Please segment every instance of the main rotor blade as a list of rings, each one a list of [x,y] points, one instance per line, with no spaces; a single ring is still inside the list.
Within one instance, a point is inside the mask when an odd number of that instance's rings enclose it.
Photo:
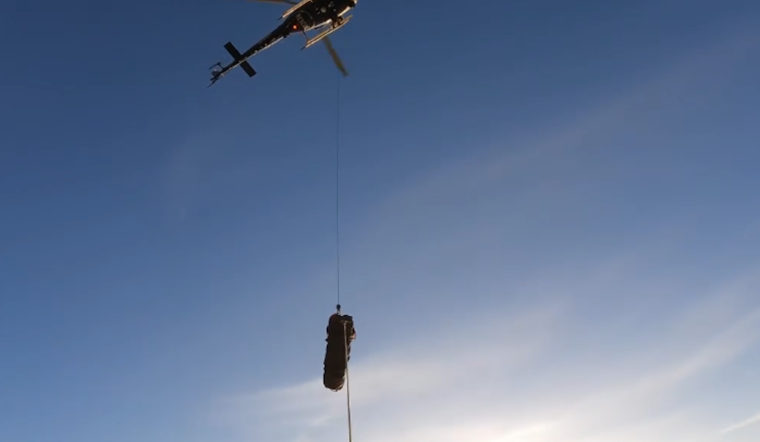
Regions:
[[[333,47],[331,42],[326,35],[323,40],[335,64],[344,76],[348,76],[348,72],[343,64],[343,63],[337,53]]]

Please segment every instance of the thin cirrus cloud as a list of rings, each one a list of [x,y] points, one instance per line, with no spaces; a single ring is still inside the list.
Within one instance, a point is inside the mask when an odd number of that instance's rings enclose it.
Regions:
[[[621,93],[568,111],[565,118],[551,123],[551,128],[509,141],[510,147],[505,149],[503,139],[493,140],[490,144],[499,148],[485,149],[483,154],[442,164],[416,179],[410,186],[400,189],[379,203],[369,222],[364,237],[371,238],[396,230],[403,230],[417,219],[428,224],[430,218],[442,219],[457,214],[445,213],[435,217],[430,211],[451,210],[447,205],[453,200],[476,200],[488,192],[500,192],[502,201],[531,202],[511,208],[510,222],[530,217],[537,206],[532,202],[545,197],[546,188],[553,186],[552,191],[558,194],[565,190],[557,190],[563,166],[574,161],[572,157],[582,150],[611,150],[611,139],[625,137],[626,132],[642,132],[648,125],[672,116],[682,98],[702,94],[720,94],[718,85],[722,76],[730,72],[760,49],[760,40],[755,21],[736,25],[714,40],[679,57],[632,85],[621,85]],[[430,254],[430,247],[461,240],[478,232],[505,228],[486,220],[483,224],[473,225],[466,235],[439,235],[433,244],[426,243],[422,253]],[[355,248],[361,250],[372,249],[365,242],[357,239]],[[504,180],[511,180],[512,188],[505,188]],[[561,183],[565,188],[572,189],[574,183]],[[346,250],[349,256],[355,250]],[[414,235],[422,234],[418,228]]]
[[[727,434],[739,431],[751,426],[755,425],[760,424],[760,413],[757,414],[747,419],[732,425],[726,428],[721,431],[722,434]]]
[[[431,330],[423,339],[362,359],[352,366],[350,376],[356,440],[375,442],[391,439],[399,442],[426,440],[442,442],[478,441],[487,442],[527,441],[542,442],[565,441],[592,442],[608,440],[665,442],[674,440],[711,441],[720,422],[700,419],[699,408],[677,400],[688,384],[732,363],[756,343],[760,333],[760,308],[746,312],[741,307],[760,286],[756,281],[738,285],[730,281],[714,292],[695,295],[696,301],[680,314],[667,319],[669,333],[627,348],[600,347],[594,357],[574,358],[562,335],[579,333],[585,326],[572,316],[572,308],[545,303],[543,307],[514,311],[473,312],[483,321],[468,330]],[[345,433],[345,395],[326,392],[317,378],[302,384],[225,398],[219,411],[240,433],[242,438],[276,435],[284,440],[330,441]],[[709,308],[718,301],[736,299],[730,314]],[[598,376],[599,366],[617,376]],[[751,425],[751,420],[731,428]],[[648,358],[651,353],[661,353],[658,357]]]
[[[458,404],[467,401],[474,407],[478,407],[478,396],[491,390],[487,383],[496,381],[509,372],[524,369],[544,351],[558,314],[555,310],[536,310],[513,317],[483,314],[478,315],[481,320],[465,330],[431,330],[420,337],[383,353],[373,355],[356,362],[350,370],[352,405],[358,423],[367,420],[361,417],[361,412],[380,413],[399,425],[410,415],[406,404],[420,401],[426,406],[416,414],[416,423],[438,419],[444,414],[458,414],[456,403],[453,409],[442,404],[431,408],[428,401],[457,394]],[[326,392],[319,378],[298,385],[226,398],[222,401],[222,413],[228,423],[241,426],[250,421],[250,427],[240,429],[257,434],[262,430],[262,425],[274,425],[279,430],[292,431],[291,438],[305,432],[318,434],[326,430],[330,435],[345,417],[344,395]],[[456,392],[461,389],[472,391],[462,396]]]
[[[498,375],[510,367],[518,367],[537,357],[548,340],[548,335],[558,313],[554,310],[545,309],[520,313],[519,317],[510,318],[506,316],[481,313],[478,320],[465,329],[429,330],[418,333],[418,338],[405,342],[395,342],[391,349],[365,357],[353,364],[349,376],[360,380],[351,385],[353,407],[359,408],[376,406],[403,395],[429,395],[458,380],[469,383],[471,373],[476,372],[482,376],[491,372],[491,367],[498,367]],[[344,402],[335,400],[336,395],[325,395],[320,379],[316,378],[298,385],[225,398],[224,402],[229,406],[228,410],[246,419],[254,415],[269,419],[280,416],[289,421],[291,416],[297,421],[318,426],[328,420],[340,418],[344,411]]]

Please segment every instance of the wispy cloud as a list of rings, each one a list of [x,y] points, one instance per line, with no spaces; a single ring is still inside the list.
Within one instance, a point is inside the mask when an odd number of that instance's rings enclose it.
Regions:
[[[690,383],[732,362],[755,345],[760,337],[760,308],[755,304],[755,310],[745,313],[737,310],[732,317],[724,317],[720,324],[715,324],[717,314],[704,311],[703,306],[712,304],[716,299],[725,299],[735,296],[729,283],[722,292],[692,306],[691,311],[677,318],[672,318],[671,334],[659,337],[656,342],[648,342],[644,348],[608,349],[609,354],[621,359],[621,364],[615,369],[625,371],[624,364],[641,365],[636,359],[646,360],[646,353],[664,353],[663,357],[648,361],[642,369],[617,381],[596,386],[596,392],[584,397],[567,409],[557,428],[566,440],[574,440],[569,435],[574,435],[580,440],[614,440],[618,441],[653,440],[673,440],[666,437],[669,433],[678,440],[707,438],[711,432],[707,422],[700,422],[694,415],[689,419],[689,404],[676,401]],[[701,311],[701,326],[690,322],[695,311]],[[749,298],[759,286],[755,285],[751,292],[742,294]]]
[[[510,371],[521,370],[541,355],[556,328],[557,309],[545,308],[539,311],[522,312],[518,315],[496,315],[486,312],[467,318],[447,329],[424,330],[416,327],[409,340],[390,350],[361,359],[352,364],[350,375],[355,381],[351,384],[352,404],[357,413],[382,411],[384,415],[402,419],[407,412],[399,403],[417,399],[426,402],[431,398],[455,394],[457,401],[448,412],[456,414],[462,400],[468,400],[477,408],[477,396],[491,389],[487,383],[500,378]],[[345,410],[343,395],[330,394],[324,388],[319,377],[298,385],[225,398],[222,403],[223,415],[236,423],[255,422],[250,431],[260,430],[261,423],[272,424],[289,429],[314,430],[344,418]],[[417,416],[430,415],[424,410],[418,410]],[[437,407],[436,418],[443,409]],[[471,391],[462,395],[462,389]]]
[[[442,164],[420,177],[416,183],[403,189],[378,210],[381,214],[398,212],[396,206],[410,206],[413,201],[437,199],[443,194],[448,198],[489,188],[509,177],[522,184],[522,180],[531,180],[537,174],[541,174],[544,180],[549,180],[557,168],[570,167],[575,163],[568,155],[576,156],[579,150],[595,149],[596,141],[617,137],[627,132],[633,133],[661,119],[670,112],[679,100],[697,93],[703,96],[720,93],[721,77],[755,54],[760,47],[760,35],[755,17],[748,17],[746,22],[736,23],[714,39],[695,46],[690,52],[678,55],[669,63],[640,78],[632,84],[620,84],[620,93],[598,101],[569,109],[565,116],[555,121],[547,121],[540,132],[524,134],[517,139],[511,134],[494,134],[493,148],[467,158]],[[378,216],[378,222],[386,222],[386,216]]]
[[[752,425],[760,423],[760,413],[759,413],[745,420],[732,425],[726,428],[721,431],[722,434],[726,434],[741,430]]]
[[[728,282],[723,289],[701,299],[677,317],[669,318],[670,332],[628,348],[600,347],[592,357],[573,357],[574,349],[567,347],[567,335],[580,336],[584,324],[571,316],[571,310],[552,304],[541,309],[517,311],[470,312],[465,320],[443,329],[428,329],[402,346],[355,361],[351,371],[355,431],[359,440],[377,442],[391,439],[400,442],[426,440],[440,442],[481,441],[486,442],[530,441],[541,442],[641,441],[709,440],[711,422],[699,422],[690,406],[676,402],[683,387],[733,361],[754,344],[760,336],[760,307],[748,312],[736,311],[730,316],[704,309],[717,298],[747,297],[751,294],[727,293],[737,286]],[[302,384],[223,398],[217,411],[226,423],[240,430],[242,439],[274,433],[286,441],[329,441],[345,431],[345,395],[327,392],[316,377]],[[647,354],[669,349],[669,354],[647,360]],[[600,368],[619,375],[601,374]],[[746,289],[758,290],[758,284]]]
[[[163,173],[163,189],[168,202],[172,209],[177,211],[181,218],[185,216],[187,210],[210,195],[215,195],[219,188],[234,189],[242,183],[247,184],[260,178],[266,169],[254,154],[236,149],[236,142],[222,126],[213,131],[209,131],[206,125],[202,125],[203,131],[196,127],[191,128],[182,140],[170,151]]]

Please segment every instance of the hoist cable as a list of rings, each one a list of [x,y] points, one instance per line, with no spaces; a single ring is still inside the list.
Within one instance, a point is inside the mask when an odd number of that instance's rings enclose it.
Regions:
[[[336,211],[335,215],[336,219],[336,271],[337,293],[337,302],[338,310],[340,310],[341,299],[340,286],[340,223],[339,219],[340,209],[340,195],[339,191],[340,177],[340,122],[340,85],[341,79],[339,75],[337,81],[336,106],[336,129],[335,138],[336,142],[335,157],[336,162],[335,175],[336,173],[335,180],[336,204],[335,202]]]

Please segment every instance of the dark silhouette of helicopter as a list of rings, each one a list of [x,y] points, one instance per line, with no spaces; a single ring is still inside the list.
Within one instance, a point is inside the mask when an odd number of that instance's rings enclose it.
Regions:
[[[294,33],[302,33],[306,39],[305,49],[320,41],[324,42],[335,64],[345,77],[348,73],[327,36],[348,23],[352,16],[345,16],[356,4],[358,0],[303,0],[298,3],[291,0],[250,0],[268,3],[282,3],[292,5],[280,18],[283,22],[277,28],[241,54],[230,41],[223,46],[233,58],[233,62],[222,68],[221,61],[211,67],[212,71],[211,83],[209,87],[239,65],[250,78],[257,74],[247,60],[256,54],[272,46],[283,39]],[[306,32],[326,28],[316,36],[310,38]]]

